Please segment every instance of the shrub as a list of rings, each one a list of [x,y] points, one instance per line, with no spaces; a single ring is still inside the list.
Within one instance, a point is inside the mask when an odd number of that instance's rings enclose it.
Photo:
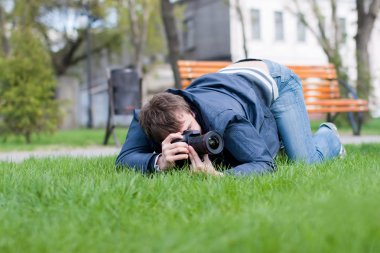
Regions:
[[[58,108],[58,101],[55,100],[54,96],[56,81],[51,66],[50,59],[41,42],[30,30],[25,29],[13,32],[11,39],[12,45],[12,50],[9,56],[5,58],[0,58],[0,134],[4,137],[11,134],[20,135],[25,137],[26,142],[30,143],[32,134],[47,132],[52,132],[57,129],[61,114]]]

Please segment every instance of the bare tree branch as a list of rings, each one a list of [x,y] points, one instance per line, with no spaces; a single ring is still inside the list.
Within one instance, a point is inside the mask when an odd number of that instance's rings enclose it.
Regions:
[[[247,45],[246,32],[245,23],[243,14],[240,2],[240,0],[236,0],[236,4],[235,8],[237,12],[239,20],[240,20],[242,32],[243,42],[243,46],[245,58],[248,58],[248,52]]]
[[[368,16],[372,18],[372,19],[376,19],[379,13],[380,7],[380,0],[373,0],[370,5],[369,8]],[[362,2],[364,2],[363,0]]]
[[[339,35],[340,35],[339,31],[340,31],[338,19],[337,14],[337,7],[336,0],[330,0],[331,8],[331,21],[334,28],[334,35],[333,33],[334,42],[333,40],[334,46],[335,48],[339,48],[339,44],[340,40]]]

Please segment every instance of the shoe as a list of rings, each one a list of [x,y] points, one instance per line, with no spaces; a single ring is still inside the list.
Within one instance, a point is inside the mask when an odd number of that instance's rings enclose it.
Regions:
[[[342,159],[346,157],[347,155],[346,150],[343,144],[341,144],[341,146],[339,154],[339,158]]]
[[[334,131],[335,134],[339,137],[338,129],[337,128],[335,124],[331,122],[326,122],[322,123],[319,127],[325,126],[329,128]]]
[[[325,122],[321,124],[320,127],[324,126],[330,128],[336,135],[339,139],[340,141],[340,136],[338,132],[338,130],[335,124],[331,122]],[[347,154],[346,151],[346,150],[343,144],[341,142],[340,152],[339,150],[339,155],[338,155],[341,159],[345,158]]]

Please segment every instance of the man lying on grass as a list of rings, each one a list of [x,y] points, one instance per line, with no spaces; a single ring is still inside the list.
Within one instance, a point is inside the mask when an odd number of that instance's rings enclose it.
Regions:
[[[142,108],[141,112],[135,111],[133,120],[129,129],[128,136],[116,161],[118,166],[136,169],[145,173],[170,171],[180,161],[190,159],[190,170],[215,175],[233,174],[238,175],[259,174],[274,171],[276,167],[274,160],[282,143],[289,160],[315,163],[345,155],[345,150],[340,141],[335,125],[331,123],[323,123],[315,134],[312,135],[304,101],[301,82],[296,74],[284,66],[268,60],[246,59],[233,64],[215,73],[205,75],[197,79],[185,90],[170,89],[163,93],[157,94]],[[224,144],[223,148],[220,153],[216,152],[212,155],[205,154],[199,155],[187,141],[181,141],[186,130],[198,131],[203,134],[212,130],[219,133]],[[221,172],[214,168],[215,163],[228,170]]]

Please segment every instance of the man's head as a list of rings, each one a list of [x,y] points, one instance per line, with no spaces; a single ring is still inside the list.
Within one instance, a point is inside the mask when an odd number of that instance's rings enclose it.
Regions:
[[[153,96],[149,102],[143,106],[140,113],[139,120],[142,127],[148,136],[148,137],[157,142],[161,142],[171,133],[182,132],[186,130],[201,130],[201,128],[195,119],[195,116],[190,107],[183,97],[169,93],[164,92]]]

